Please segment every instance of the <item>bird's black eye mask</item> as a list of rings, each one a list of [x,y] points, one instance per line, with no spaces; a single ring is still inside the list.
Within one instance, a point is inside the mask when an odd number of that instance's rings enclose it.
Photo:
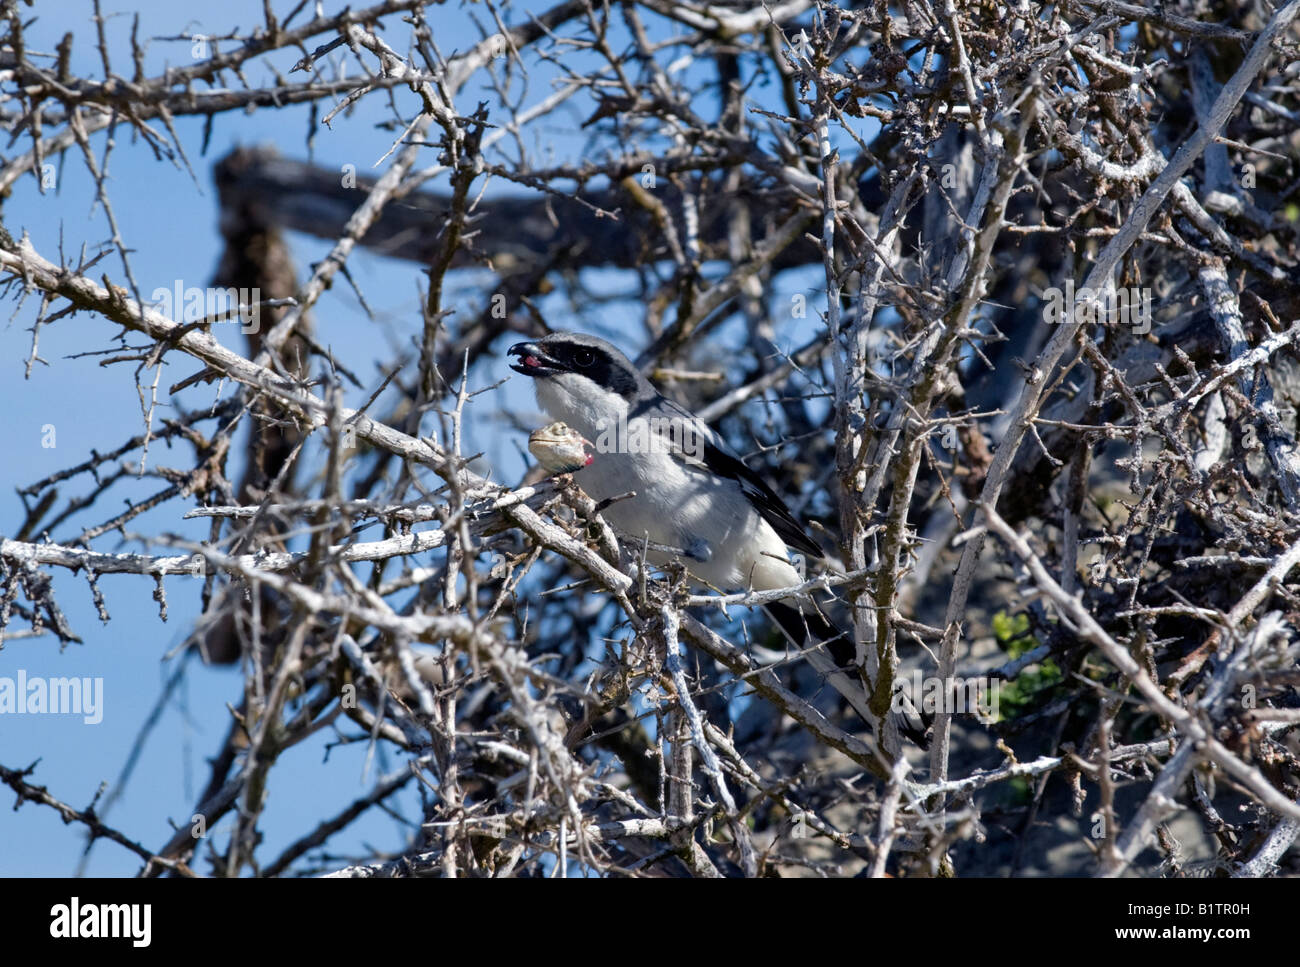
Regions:
[[[603,388],[622,397],[629,399],[635,395],[638,384],[630,363],[616,359],[599,347],[578,346],[569,347],[568,361],[571,371],[584,376]]]
[[[509,354],[519,358],[510,364],[516,372],[536,378],[542,378],[560,373],[569,372],[583,376],[602,388],[629,399],[637,390],[637,380],[629,364],[616,359],[602,348],[578,344],[560,342],[550,343],[543,341],[534,343],[518,343],[510,348]]]

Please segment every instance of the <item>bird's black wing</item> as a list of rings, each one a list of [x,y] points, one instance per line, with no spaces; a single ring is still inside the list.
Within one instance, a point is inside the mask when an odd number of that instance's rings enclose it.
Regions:
[[[695,447],[696,453],[687,453],[678,446],[673,446],[672,455],[689,468],[737,481],[746,497],[788,547],[802,554],[820,558],[824,552],[810,537],[779,496],[752,470],[733,454],[710,428],[691,413],[665,397],[658,397],[651,406],[647,406],[640,416],[652,409],[661,412],[668,409],[675,418],[688,422],[695,430],[695,442],[704,444]]]
[[[753,471],[738,458],[709,443],[704,448],[703,463],[708,470],[719,476],[735,479],[739,484],[745,496],[790,548],[804,554],[819,558],[823,556],[822,550],[809,536],[779,496]]]

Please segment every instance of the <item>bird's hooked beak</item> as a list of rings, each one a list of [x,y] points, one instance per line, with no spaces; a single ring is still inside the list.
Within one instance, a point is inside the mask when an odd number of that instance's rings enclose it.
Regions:
[[[553,357],[548,355],[537,342],[520,342],[511,346],[508,351],[508,355],[518,357],[517,361],[509,363],[510,367],[517,372],[532,377],[541,377],[564,371],[563,365]]]

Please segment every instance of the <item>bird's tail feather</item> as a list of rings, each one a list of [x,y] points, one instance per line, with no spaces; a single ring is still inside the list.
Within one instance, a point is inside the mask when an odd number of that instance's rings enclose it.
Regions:
[[[867,707],[867,694],[857,669],[856,650],[852,638],[836,627],[814,608],[800,608],[781,602],[766,604],[765,609],[792,643],[802,649],[821,642],[824,647],[813,648],[807,653],[810,662],[867,723],[875,722],[875,717]],[[928,748],[928,729],[931,723],[914,705],[906,693],[900,691],[892,702],[889,716],[899,732],[924,749]]]

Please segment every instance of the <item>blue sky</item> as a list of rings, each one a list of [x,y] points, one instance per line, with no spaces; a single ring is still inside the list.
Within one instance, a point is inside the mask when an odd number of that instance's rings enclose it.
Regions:
[[[70,716],[0,716],[0,760],[12,769],[43,759],[31,780],[77,808],[88,805],[100,784],[114,782],[175,664],[161,659],[187,635],[199,608],[198,579],[167,578],[169,620],[163,624],[149,583],[125,576],[100,579],[112,622],[100,624],[85,580],[56,572],[54,593],[85,642],[60,650],[52,637],[8,641],[0,655],[0,675],[100,677],[104,680],[105,716],[97,726]],[[14,489],[88,458],[91,448],[112,448],[144,428],[139,399],[128,366],[100,367],[98,357],[68,359],[72,354],[109,347],[116,328],[86,314],[73,316],[40,331],[40,363],[23,379],[31,344],[32,302],[14,315],[11,301],[0,329],[0,402],[7,417],[0,424],[0,533],[12,534],[25,515]],[[161,161],[122,127],[109,158],[110,196],[143,293],[181,281],[186,286],[207,286],[221,253],[211,166],[237,145],[274,144],[286,156],[305,158],[310,111],[302,107],[218,116],[207,155],[202,155],[202,121],[182,118],[175,125],[198,177]],[[229,721],[225,703],[239,703],[239,670],[192,667],[143,749],[133,780],[106,819],[144,844],[158,847],[168,836],[167,820],[187,824],[195,797],[207,779],[206,757],[217,749]],[[369,322],[346,282],[326,293],[315,313],[319,333],[365,382],[373,382],[390,340],[407,341],[419,330],[418,267],[357,250],[348,264],[380,322]],[[4,223],[15,235],[26,230],[38,250],[53,257],[62,238],[66,252],[101,243],[111,235],[81,157],[69,153],[56,191],[41,196],[32,178],[21,179],[4,209]],[[17,812],[0,809],[0,875],[66,875],[75,869],[85,840],[48,809],[27,805]],[[363,746],[336,748],[323,768],[325,735],[288,752],[272,781],[313,789],[310,800],[323,818],[366,791],[375,777],[362,775]],[[352,164],[365,173],[388,150],[394,135],[374,125],[385,117],[385,105],[376,97],[314,135],[314,161],[325,166]],[[218,35],[261,22],[261,1],[222,4],[152,3],[119,8],[140,10],[142,38],[205,32]],[[27,37],[32,49],[52,50],[66,28],[75,32],[74,69],[99,77],[90,2],[62,2],[57,16],[44,4]],[[197,541],[207,533],[206,521],[181,521],[185,503],[176,500],[131,522],[130,529],[141,534],[172,533]],[[92,514],[79,516],[52,536],[63,538],[162,487],[156,478],[114,486]],[[277,796],[273,784],[264,825],[269,843],[282,845],[304,828],[299,794]],[[89,857],[88,874],[130,875],[140,866],[135,857],[113,844],[100,842]],[[190,62],[191,43],[154,40],[149,44],[148,72]],[[399,849],[409,832],[374,810],[363,829],[378,848]],[[452,6],[437,38],[446,52],[474,41],[465,17]],[[329,248],[322,240],[295,236],[290,240],[301,278]],[[132,25],[126,14],[109,19],[110,50],[119,55],[117,70],[131,69],[124,41]],[[161,416],[169,415],[165,387],[198,368],[190,358],[173,354],[164,368]],[[215,327],[228,347],[244,353],[244,341],[234,326]],[[146,550],[108,535],[96,544],[101,549]],[[121,261],[112,254],[98,266],[120,282]],[[167,447],[154,444],[150,465],[170,465]],[[186,405],[199,406],[217,387],[186,393]],[[83,477],[60,487],[63,498],[88,488]],[[288,50],[275,57],[282,72],[298,57]],[[269,76],[259,62],[248,75],[255,84]],[[519,464],[513,448],[500,447],[502,462]],[[407,27],[391,17],[388,27],[402,37]],[[173,458],[183,467],[190,457],[185,446]],[[101,159],[105,136],[92,140]],[[53,426],[55,447],[42,445]],[[464,97],[475,96],[476,77]]]

